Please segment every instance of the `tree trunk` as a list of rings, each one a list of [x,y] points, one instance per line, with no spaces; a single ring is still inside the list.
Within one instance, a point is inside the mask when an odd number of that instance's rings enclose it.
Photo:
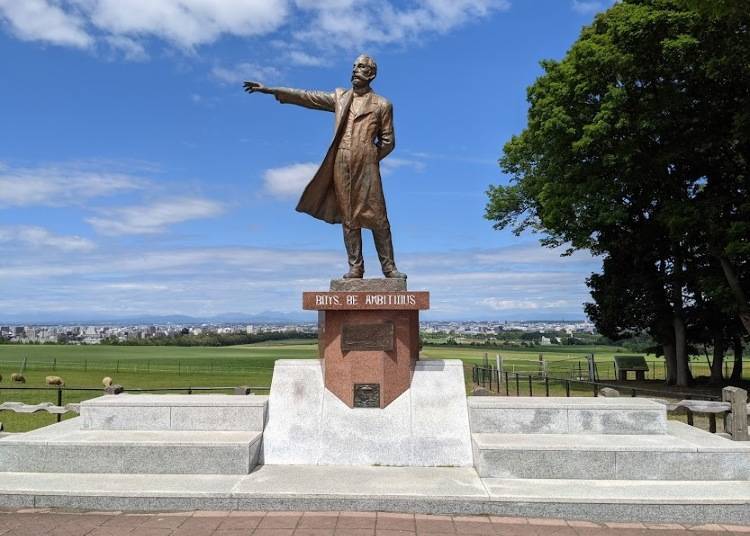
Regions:
[[[733,343],[734,359],[734,363],[732,372],[730,380],[730,383],[735,384],[739,384],[742,379],[742,371],[743,363],[742,365],[743,348],[742,337],[735,337]]]
[[[718,258],[722,267],[725,277],[735,299],[738,309],[738,313],[747,333],[750,334],[750,305],[747,300],[738,277],[730,261],[724,255],[719,255]]]
[[[671,344],[663,344],[663,349],[665,361],[666,375],[666,381],[667,385],[675,385],[677,376],[676,371],[676,360],[675,345],[670,343]]]
[[[710,385],[723,385],[723,370],[722,370],[726,345],[725,341],[719,334],[714,337],[713,357],[710,369]]]
[[[675,385],[682,387],[689,387],[691,376],[688,363],[688,358],[686,334],[686,329],[683,318],[678,314],[675,314],[673,318],[673,324],[675,335],[676,376],[676,381]]]

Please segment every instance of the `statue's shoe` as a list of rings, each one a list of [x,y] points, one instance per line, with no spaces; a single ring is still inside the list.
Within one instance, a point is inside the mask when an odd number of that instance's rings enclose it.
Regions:
[[[351,270],[350,271],[343,275],[342,277],[345,279],[355,279],[359,278],[359,279],[363,278],[363,272]]]
[[[407,275],[404,273],[400,272],[397,270],[393,270],[391,271],[383,274],[387,278],[403,279],[407,279]]]

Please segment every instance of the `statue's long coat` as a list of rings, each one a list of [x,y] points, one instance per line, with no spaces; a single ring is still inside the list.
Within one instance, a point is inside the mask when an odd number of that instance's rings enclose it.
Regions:
[[[354,119],[349,159],[336,158],[347,123],[353,96],[352,90],[337,89],[332,93],[281,88],[275,91],[276,98],[283,103],[288,103],[335,113],[335,132],[333,140],[318,170],[304,190],[296,209],[330,223],[343,223],[352,228],[385,228],[389,227],[378,162],[391,152],[395,145],[391,103],[371,91],[366,94],[360,110]]]

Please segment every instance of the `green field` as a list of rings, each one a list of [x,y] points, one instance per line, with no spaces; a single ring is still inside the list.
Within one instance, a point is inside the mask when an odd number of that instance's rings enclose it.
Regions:
[[[10,401],[36,403],[44,401],[57,403],[57,389],[45,386],[46,375],[60,375],[66,382],[63,403],[75,402],[101,395],[102,377],[108,376],[128,389],[142,389],[177,388],[186,390],[196,387],[231,387],[245,385],[266,389],[270,386],[274,360],[285,358],[317,358],[317,344],[306,341],[277,342],[225,347],[23,345],[0,345],[0,374],[4,377],[0,385],[0,402]],[[513,372],[518,372],[524,378],[518,387],[520,395],[529,395],[526,375],[540,372],[539,355],[547,362],[546,368],[548,376],[566,380],[587,379],[586,355],[594,353],[601,380],[613,379],[612,355],[624,352],[620,347],[594,346],[551,346],[510,351],[486,349],[480,347],[426,346],[420,356],[425,359],[462,359],[466,365],[467,391],[471,388],[471,365],[482,363],[487,351],[490,364],[495,364],[495,354],[503,355],[503,368],[511,373],[510,388],[512,394],[516,388]],[[0,413],[0,420],[7,431],[22,431],[53,423],[56,417],[46,414],[24,415],[7,412]],[[26,390],[9,389],[11,373],[20,371],[25,361]],[[651,370],[648,377],[663,378],[663,360],[647,356]],[[694,375],[709,374],[705,360],[693,360]],[[552,381],[549,386],[551,395],[565,395],[564,383]],[[586,386],[572,384],[571,395],[591,395],[591,389]],[[541,376],[533,380],[534,394],[544,394],[545,386]]]

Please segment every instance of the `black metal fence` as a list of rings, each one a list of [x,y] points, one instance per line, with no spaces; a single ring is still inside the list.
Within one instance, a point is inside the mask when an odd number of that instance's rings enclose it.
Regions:
[[[611,388],[629,396],[662,397],[678,399],[688,399],[718,401],[722,397],[705,393],[671,391],[667,392],[639,387],[632,387],[598,381],[554,377],[547,374],[528,372],[515,372],[505,371],[492,367],[484,367],[477,365],[472,366],[472,381],[474,385],[483,387],[504,396],[556,396],[563,393],[565,397],[575,396],[579,393],[584,396],[599,396],[600,389]],[[554,391],[554,395],[549,394]]]

